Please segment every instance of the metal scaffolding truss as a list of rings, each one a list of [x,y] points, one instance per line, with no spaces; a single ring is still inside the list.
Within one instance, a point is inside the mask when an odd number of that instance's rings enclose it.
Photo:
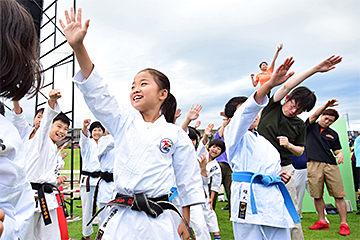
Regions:
[[[63,112],[69,117],[71,122],[69,128],[69,132],[71,132],[71,158],[70,187],[71,190],[66,194],[70,195],[70,200],[65,202],[70,205],[70,216],[73,217],[73,200],[75,200],[73,192],[74,192],[74,144],[76,144],[74,136],[75,109],[74,108],[74,84],[72,81],[62,82],[57,78],[63,78],[64,74],[69,75],[68,70],[71,69],[71,78],[75,73],[75,57],[73,52],[68,50],[67,42],[64,34],[61,29],[57,25],[58,19],[57,15],[58,11],[58,1],[55,0],[48,5],[43,7],[35,0],[29,0],[33,3],[41,10],[42,18],[42,22],[40,26],[40,59],[44,69],[44,84],[40,92],[36,95],[35,104],[35,111],[43,105],[46,104],[48,99],[47,94],[51,89],[54,89],[56,84],[61,85],[61,89],[66,88],[65,84],[69,84],[69,89],[71,83],[71,109]],[[74,0],[73,5],[74,9],[76,9],[76,0]],[[66,48],[66,52],[62,50]]]

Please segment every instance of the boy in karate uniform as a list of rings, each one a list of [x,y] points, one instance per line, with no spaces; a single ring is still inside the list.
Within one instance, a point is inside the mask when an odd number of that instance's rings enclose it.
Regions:
[[[289,176],[286,172],[281,174],[280,157],[275,147],[268,141],[257,133],[254,129],[257,125],[259,120],[258,114],[268,101],[267,94],[272,88],[281,84],[287,80],[294,73],[286,74],[293,62],[292,59],[287,59],[276,71],[270,80],[264,84],[253,94],[249,98],[243,97],[232,98],[225,107],[233,106],[232,109],[225,108],[225,112],[230,121],[229,125],[225,128],[224,137],[227,148],[227,155],[233,171],[231,190],[232,194],[231,196],[232,210],[231,218],[235,239],[291,239],[289,228],[294,227],[294,222],[285,206],[283,193],[288,197],[289,209],[294,215],[294,221],[300,221],[290,197],[282,180],[287,181]],[[274,180],[270,185],[266,186],[260,182],[261,178]],[[230,101],[235,101],[236,104],[229,104]]]
[[[49,94],[48,105],[45,107],[44,114],[40,127],[34,137],[29,143],[27,151],[26,175],[32,186],[34,194],[36,206],[34,215],[31,220],[30,225],[26,233],[25,239],[54,239],[60,239],[60,233],[57,220],[56,209],[58,206],[52,187],[57,184],[58,169],[57,145],[55,143],[64,139],[66,136],[69,124],[69,120],[65,114],[61,113],[57,101],[62,96],[59,89],[52,89]]]

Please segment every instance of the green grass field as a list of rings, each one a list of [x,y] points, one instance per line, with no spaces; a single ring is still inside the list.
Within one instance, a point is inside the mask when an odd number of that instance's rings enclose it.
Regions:
[[[356,211],[352,213],[348,213],[348,223],[350,227],[351,235],[346,237],[338,234],[339,231],[340,221],[339,215],[327,215],[330,222],[330,230],[315,231],[309,230],[308,227],[314,224],[318,220],[317,213],[303,213],[302,225],[304,236],[306,240],[322,240],[353,239],[360,240],[360,215],[356,215]],[[228,212],[220,209],[227,204],[224,202],[218,202],[215,209],[218,219],[220,233],[222,240],[233,240],[232,224],[229,220]],[[82,221],[68,223],[69,236],[74,239],[80,239],[82,236]],[[75,149],[74,154],[74,169],[79,171],[79,149]],[[75,207],[76,206],[81,204],[80,200],[74,202],[74,212],[74,216],[81,217],[81,209]],[[65,170],[70,170],[70,149],[65,149],[69,156],[65,160]],[[92,239],[95,239],[96,233],[98,228],[94,225],[94,234],[92,235]]]
[[[348,213],[348,223],[350,227],[351,232],[351,236],[342,236],[338,234],[339,230],[340,223],[340,219],[338,215],[327,215],[330,222],[330,230],[312,231],[307,228],[314,224],[318,219],[317,214],[313,213],[303,213],[302,226],[304,232],[304,236],[306,240],[315,240],[319,239],[323,240],[352,239],[350,240],[360,239],[360,215],[356,215],[356,212]],[[227,204],[224,202],[218,202],[216,206],[216,211],[218,218],[220,233],[222,240],[234,240],[232,229],[232,225],[228,217],[228,212],[220,209]],[[81,228],[82,221],[75,222],[68,223],[69,235],[71,238],[78,239],[82,238]],[[74,216],[81,217],[81,209],[74,207]],[[92,234],[92,239],[95,239],[96,233],[98,227],[94,225],[94,234]],[[80,201],[74,201],[74,206],[80,205]]]

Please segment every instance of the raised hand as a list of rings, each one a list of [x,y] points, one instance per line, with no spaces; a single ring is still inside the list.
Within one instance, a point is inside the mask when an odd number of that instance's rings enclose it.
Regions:
[[[315,66],[316,71],[319,72],[326,72],[335,68],[335,65],[341,62],[342,61],[342,57],[333,55],[333,56],[330,57],[324,60]]]
[[[204,134],[208,136],[212,135],[211,129],[212,130],[214,126],[214,124],[210,124],[205,128],[204,133]]]
[[[196,160],[198,161],[200,166],[201,172],[204,177],[207,177],[206,170],[207,163],[207,159],[205,155],[206,154],[202,154],[202,155],[199,160],[199,158]],[[205,173],[206,176],[204,176],[203,172],[204,173]]]
[[[282,42],[279,46],[278,48],[277,46],[277,51],[280,52],[282,50],[283,46]]]
[[[61,98],[61,93],[59,89],[52,89],[49,93],[50,100],[55,101],[57,101],[57,99]]]
[[[340,105],[337,103],[339,101],[336,99],[330,99],[332,100],[328,100],[327,105],[327,107],[332,107]]]
[[[201,121],[197,121],[194,126],[195,129],[201,125]]]
[[[280,65],[276,70],[269,81],[272,87],[278,86],[280,85],[289,79],[294,73],[293,71],[288,74],[287,73],[294,62],[293,58],[292,57],[286,59],[283,64]]]
[[[69,44],[73,49],[82,44],[88,29],[90,20],[88,18],[85,22],[83,26],[81,22],[82,14],[82,9],[80,8],[79,7],[78,12],[75,21],[75,13],[74,8],[71,8],[71,15],[69,16],[67,9],[65,12],[65,16],[67,25],[66,26],[60,18],[59,20],[60,24],[64,31],[65,35],[66,38]]]
[[[194,105],[192,105],[188,113],[187,118],[188,120],[193,121],[191,120],[195,120],[199,117],[199,113],[202,108],[202,105],[198,105],[198,103],[194,108]]]
[[[83,127],[86,128],[90,125],[91,119],[84,119],[83,123]]]

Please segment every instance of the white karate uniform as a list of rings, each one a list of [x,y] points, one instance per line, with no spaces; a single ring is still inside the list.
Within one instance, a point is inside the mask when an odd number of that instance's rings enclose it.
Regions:
[[[35,205],[30,183],[26,181],[24,165],[26,161],[24,147],[18,132],[8,119],[1,115],[0,116],[0,137],[1,141],[0,154],[0,209],[4,210],[5,214],[5,218],[3,223],[4,229],[0,239],[12,240],[23,239],[31,219],[34,213],[34,209]]]
[[[203,177],[203,188],[206,196],[206,202],[203,206],[203,212],[207,228],[209,232],[219,232],[217,217],[215,211],[210,209],[211,204],[208,204],[211,195],[211,191],[219,192],[222,180],[221,169],[217,161],[213,159],[213,161],[207,163],[206,169],[207,173],[207,178]],[[207,149],[202,140],[201,140],[197,149],[197,154],[200,158],[204,153],[208,161],[209,159],[209,154]],[[197,222],[197,226],[200,224],[199,219],[193,218],[193,220]],[[211,181],[211,188],[208,187]],[[216,201],[216,199],[213,200]]]
[[[163,115],[153,123],[145,122],[140,113],[133,114],[125,108],[121,108],[114,97],[109,94],[108,87],[94,68],[87,80],[80,71],[75,77],[74,81],[82,93],[89,108],[96,118],[101,122],[114,138],[115,146],[114,179],[115,192],[129,196],[140,193],[145,193],[147,197],[152,198],[163,196],[169,194],[171,187],[177,184],[181,205],[186,206],[204,203],[204,199],[200,175],[198,173],[200,169],[196,159],[196,155],[193,145],[184,131],[179,127],[166,121]],[[162,239],[166,240],[179,239],[176,226],[169,211],[165,211],[158,218],[153,218],[142,212],[132,210],[128,207],[113,207],[107,218],[99,229],[98,236],[102,235],[104,239]],[[175,173],[176,184],[174,181]]]
[[[244,182],[233,181],[231,187],[231,203],[232,207],[231,220],[233,224],[235,239],[256,239],[260,235],[267,239],[283,239],[285,235],[288,237],[284,239],[290,239],[290,233],[289,228],[294,227],[294,223],[287,209],[284,204],[284,200],[278,186],[274,185],[267,187],[261,184],[254,183],[252,186],[258,213],[253,215],[251,208],[250,195],[250,183]],[[267,96],[260,104],[256,104],[253,93],[244,104],[237,109],[228,126],[225,128],[224,137],[227,149],[227,154],[231,168],[235,172],[247,171],[269,175],[278,176],[281,170],[280,161],[280,156],[275,147],[263,137],[248,130],[251,125],[254,121],[262,107],[266,106],[268,100]],[[239,211],[240,201],[246,203],[245,214],[245,218],[240,218]],[[249,228],[257,229],[253,231],[245,231]],[[264,228],[261,226],[268,226],[273,228]],[[258,226],[251,226],[253,224]]]
[[[101,137],[98,141],[98,147],[99,157],[98,157],[100,164],[100,168],[102,172],[106,172],[113,173],[114,161],[115,157],[114,152],[114,143],[113,139],[111,135]],[[112,200],[114,191],[114,182],[106,182],[105,180],[101,180],[99,184],[99,188],[97,198],[97,208],[99,209],[106,205],[106,204]],[[104,209],[98,216],[99,220],[99,226],[100,226],[108,213],[108,209]]]
[[[93,202],[94,194],[97,182],[100,179],[97,177],[95,178],[93,177],[82,175],[80,183],[80,195],[82,203],[82,232],[85,237],[90,236],[93,232],[93,228],[91,223],[87,227],[87,223],[91,220],[92,216],[93,208]],[[90,133],[88,130],[87,135],[88,137],[85,136],[81,130],[80,137],[80,149],[83,163],[82,168],[83,171],[92,172],[100,171],[100,164],[98,158],[98,145],[93,138],[90,138]],[[90,189],[89,193],[86,190],[86,183],[89,177]]]
[[[23,136],[23,141],[27,142],[26,156],[26,176],[30,183],[48,183],[56,185],[56,179],[58,175],[58,169],[57,146],[51,139],[49,135],[53,119],[61,110],[56,102],[54,109],[51,109],[48,105],[45,107],[44,114],[41,124],[34,137],[29,141],[29,136],[31,132],[28,124],[24,121],[20,123],[22,116],[13,115],[13,119],[19,118],[14,122],[21,136]],[[45,196],[52,223],[46,226],[42,218],[40,207],[40,202],[36,203],[35,212],[25,236],[25,239],[48,239],[49,235],[53,239],[60,239],[60,232],[56,215],[56,208],[59,206],[56,200],[55,193],[45,193]],[[37,197],[37,191],[33,190],[34,197]]]

